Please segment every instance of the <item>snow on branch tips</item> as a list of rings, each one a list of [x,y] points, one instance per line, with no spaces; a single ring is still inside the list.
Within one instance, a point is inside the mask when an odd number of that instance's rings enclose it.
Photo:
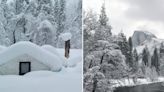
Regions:
[[[49,28],[51,32],[53,28],[53,27],[51,23],[47,20],[45,20],[41,22],[38,28],[38,29]]]
[[[72,35],[71,33],[64,33],[60,35],[60,39],[61,37],[63,41],[67,41],[71,39]]]

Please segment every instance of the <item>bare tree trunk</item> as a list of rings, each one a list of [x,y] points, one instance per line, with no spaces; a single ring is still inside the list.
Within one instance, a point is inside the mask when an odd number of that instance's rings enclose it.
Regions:
[[[70,46],[70,40],[66,40],[68,41],[65,41],[65,57],[68,58],[69,58]]]

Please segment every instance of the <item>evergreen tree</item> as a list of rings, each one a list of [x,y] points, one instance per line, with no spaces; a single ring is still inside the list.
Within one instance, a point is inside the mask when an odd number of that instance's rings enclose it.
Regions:
[[[60,6],[59,10],[59,14],[58,19],[59,17],[57,24],[58,22],[58,30],[61,34],[63,32],[65,27],[64,25],[66,18],[65,11],[66,3],[65,5],[66,1],[64,0],[60,0],[59,4]]]
[[[132,42],[132,39],[133,38],[129,37],[128,41],[130,49],[131,52],[133,48]]]
[[[145,66],[148,66],[149,60],[149,52],[147,46],[146,46],[143,51],[142,55],[142,57],[143,55],[142,60]]]
[[[125,35],[123,35],[125,34],[121,32],[120,34],[119,32],[117,44],[120,46],[120,49],[123,55],[125,55],[126,59],[126,64],[130,66],[131,68],[133,66],[133,62],[132,53],[130,50],[130,47],[128,43]]]
[[[138,61],[139,59],[138,54],[136,49],[134,49],[133,54],[133,67],[132,67],[134,72],[137,72],[138,68]]]
[[[109,40],[112,34],[111,31],[111,27],[108,22],[108,18],[106,14],[105,8],[105,4],[103,4],[101,10],[101,14],[99,16],[99,27],[98,27],[95,35],[95,39],[98,40]]]
[[[101,8],[101,13],[99,19],[100,25],[105,26],[108,24],[108,18],[106,14],[106,13],[105,9],[106,11],[105,4],[106,3],[104,3]]]
[[[158,55],[159,57],[157,48],[155,48],[153,55],[151,58],[151,67],[155,67],[157,72],[159,72],[159,66],[160,66],[159,62],[159,58]]]

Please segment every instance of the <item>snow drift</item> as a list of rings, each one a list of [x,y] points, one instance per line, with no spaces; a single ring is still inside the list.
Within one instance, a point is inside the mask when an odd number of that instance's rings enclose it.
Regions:
[[[19,42],[13,45],[12,45],[6,49],[1,52],[0,53],[0,65],[1,65],[9,61],[11,62],[13,61],[10,61],[11,59],[16,58],[19,56],[23,55],[24,54],[28,54],[28,55],[33,57],[42,63],[50,67],[52,71],[57,71],[61,70],[62,66],[61,62],[63,62],[63,58],[62,60],[61,57],[51,53],[32,43],[31,42],[23,41],[21,42]]]

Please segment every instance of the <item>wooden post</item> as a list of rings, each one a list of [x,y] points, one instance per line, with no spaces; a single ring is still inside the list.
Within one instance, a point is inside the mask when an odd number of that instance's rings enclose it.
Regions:
[[[66,40],[68,41],[65,41],[65,57],[68,58],[69,58],[70,48],[70,40]]]

